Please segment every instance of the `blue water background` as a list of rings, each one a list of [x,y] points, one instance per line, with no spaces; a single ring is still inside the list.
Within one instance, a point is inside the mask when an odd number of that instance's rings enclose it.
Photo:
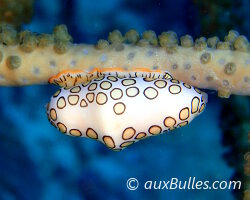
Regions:
[[[56,86],[45,85],[41,86],[15,87],[0,87],[0,199],[69,199],[73,200],[84,199],[108,199],[112,200],[121,199],[188,199],[196,200],[225,199],[230,200],[234,199],[230,190],[143,190],[143,185],[147,180],[166,181],[172,178],[176,178],[187,181],[189,177],[194,177],[198,180],[230,180],[235,170],[228,166],[222,156],[230,148],[222,146],[222,131],[219,126],[222,103],[215,92],[209,92],[209,102],[204,113],[187,126],[169,133],[141,141],[120,152],[113,152],[100,143],[89,139],[69,137],[61,134],[47,121],[45,105],[50,100],[50,96],[58,89]],[[111,30],[118,29],[124,33],[133,27],[140,32],[150,29],[155,30],[158,35],[163,31],[174,30],[180,36],[187,33],[198,37],[202,31],[197,8],[191,1],[185,0],[166,1],[142,0],[137,1],[113,0],[75,0],[71,1],[49,0],[40,0],[35,3],[35,15],[31,23],[22,27],[37,32],[51,32],[56,24],[66,24],[76,43],[95,43],[98,39],[105,38]],[[139,188],[135,191],[128,190],[126,186],[126,180],[132,177],[137,178],[140,183]],[[243,27],[249,30],[249,20],[245,20]],[[223,17],[227,20],[227,13],[225,13]],[[239,26],[235,24],[235,30]]]

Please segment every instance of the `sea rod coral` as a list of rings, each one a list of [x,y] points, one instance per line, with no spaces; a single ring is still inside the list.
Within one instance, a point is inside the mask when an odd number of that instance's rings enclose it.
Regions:
[[[182,36],[179,40],[176,34],[172,31],[164,32],[158,36],[152,31],[145,31],[141,38],[135,30],[130,30],[123,36],[119,31],[115,30],[109,34],[108,40],[99,40],[96,45],[82,44],[72,44],[72,37],[68,34],[66,26],[60,25],[55,27],[53,34],[36,34],[29,31],[24,31],[18,32],[8,25],[1,25],[0,30],[0,85],[5,86],[16,86],[47,83],[50,78],[63,71],[71,74],[72,82],[77,82],[77,76],[72,73],[76,70],[81,71],[84,78],[97,78],[89,73],[97,67],[100,71],[108,69],[117,68],[128,72],[135,69],[141,69],[153,71],[168,71],[174,78],[196,87],[207,89],[217,90],[220,97],[228,97],[232,94],[243,95],[250,95],[250,71],[249,44],[247,38],[239,34],[235,31],[230,31],[223,41],[219,41],[219,37],[206,38],[202,37],[195,40],[189,35]],[[60,81],[61,76],[57,76],[58,79],[54,78],[52,83],[60,85]]]

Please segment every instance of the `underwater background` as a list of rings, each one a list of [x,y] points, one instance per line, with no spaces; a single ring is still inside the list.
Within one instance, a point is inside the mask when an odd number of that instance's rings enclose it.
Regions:
[[[250,97],[232,96],[228,99],[218,98],[216,92],[208,90],[209,101],[204,112],[187,126],[162,135],[141,141],[120,152],[113,152],[100,143],[84,138],[69,137],[62,134],[49,123],[46,116],[46,105],[49,101],[51,95],[59,88],[51,85],[37,85],[21,87],[0,87],[0,199],[8,200],[17,199],[63,199],[77,200],[84,199],[106,199],[110,200],[123,199],[188,199],[196,200],[225,199],[230,200],[243,198],[244,191],[250,184],[244,172],[244,156],[249,149],[248,136],[250,129]],[[88,43],[93,44],[102,38],[107,38],[108,33],[115,29],[119,29],[123,33],[133,28],[141,33],[146,30],[152,29],[158,34],[164,31],[172,30],[176,32],[178,36],[189,34],[195,37],[218,35],[221,39],[233,28],[250,39],[250,1],[246,0],[233,1],[227,0],[218,1],[192,0],[159,1],[153,0],[60,0],[14,1],[0,0],[0,15],[4,9],[25,7],[25,11],[19,17],[17,27],[41,33],[51,33],[56,24],[65,24],[76,43]],[[172,178],[176,178],[187,181],[189,177],[194,177],[198,180],[221,181],[242,180],[242,190],[145,190],[142,184],[149,180],[156,181],[166,181]],[[127,188],[126,183],[129,178],[136,178],[141,184],[137,190],[132,191]],[[23,24],[19,21],[23,15]]]

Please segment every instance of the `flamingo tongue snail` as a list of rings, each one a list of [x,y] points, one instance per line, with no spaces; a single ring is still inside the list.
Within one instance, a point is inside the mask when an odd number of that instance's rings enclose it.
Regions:
[[[50,122],[63,133],[73,136],[85,137],[101,141],[109,148],[116,151],[119,151],[136,142],[147,137],[161,134],[165,131],[170,131],[176,128],[184,126],[188,124],[198,115],[204,110],[207,100],[207,94],[189,85],[175,79],[167,72],[143,70],[144,69],[137,69],[129,72],[121,69],[111,69],[103,71],[95,68],[92,72],[88,73],[81,71],[65,71],[54,77],[50,78],[49,82],[54,83],[62,87],[51,97],[51,101],[47,106],[47,114]]]

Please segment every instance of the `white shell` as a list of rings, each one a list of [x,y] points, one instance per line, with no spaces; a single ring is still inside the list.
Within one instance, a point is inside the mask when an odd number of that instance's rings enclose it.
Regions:
[[[99,140],[113,150],[120,150],[133,143],[148,136],[157,135],[164,131],[168,131],[185,125],[191,122],[195,116],[199,115],[204,109],[206,104],[205,100],[206,96],[197,89],[184,83],[174,79],[149,79],[141,77],[131,78],[120,78],[111,76],[104,76],[86,83],[67,89],[62,88],[52,97],[47,109],[48,117],[51,123],[58,128],[60,131],[69,135],[86,137]]]

